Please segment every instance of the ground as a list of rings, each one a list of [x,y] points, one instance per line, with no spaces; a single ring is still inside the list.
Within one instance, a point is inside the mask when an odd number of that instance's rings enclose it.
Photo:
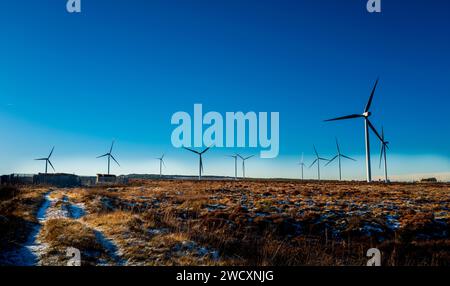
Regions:
[[[81,251],[81,265],[266,265],[365,265],[368,259],[366,253],[369,248],[379,248],[382,254],[382,265],[450,265],[450,185],[434,183],[418,184],[395,183],[391,184],[350,182],[276,181],[271,180],[231,181],[135,180],[124,186],[80,188],[23,187],[19,188],[3,187],[0,191],[0,265],[68,265],[67,248],[73,247]]]

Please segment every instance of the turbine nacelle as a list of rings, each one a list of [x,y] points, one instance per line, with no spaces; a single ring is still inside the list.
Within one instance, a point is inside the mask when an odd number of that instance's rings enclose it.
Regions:
[[[367,118],[373,114],[369,111],[365,112],[361,115],[366,118]]]

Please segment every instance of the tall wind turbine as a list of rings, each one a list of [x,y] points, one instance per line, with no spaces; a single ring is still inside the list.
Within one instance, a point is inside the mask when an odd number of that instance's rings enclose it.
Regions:
[[[237,180],[237,163],[238,155],[229,155],[228,157],[234,158],[235,164],[235,180]]]
[[[243,179],[245,179],[245,161],[255,156],[256,155],[252,155],[247,157],[242,157],[241,155],[237,154],[238,157],[242,159],[242,165],[243,175]]]
[[[320,162],[321,160],[325,161],[329,161],[328,159],[320,157],[314,145],[313,146],[314,150],[316,157],[316,158],[313,162],[309,167],[310,168],[316,163],[317,163],[318,179],[320,182]]]
[[[55,147],[53,147],[49,155],[47,156],[49,157],[36,159],[34,160],[44,161],[46,162],[45,169],[45,174],[47,174],[48,168],[48,164],[50,164],[50,165],[55,172],[55,169],[52,164],[50,160],[50,158],[52,155]]]
[[[389,182],[387,172],[387,162],[386,153],[387,153],[386,149],[389,149],[389,145],[388,147],[389,142],[385,140],[384,132],[384,128],[382,126],[382,131],[381,138],[379,138],[381,142],[381,150],[380,157],[379,168],[381,168],[381,165],[383,157],[384,157],[384,164],[385,182],[387,183]]]
[[[162,166],[164,165],[165,168],[166,166],[164,161],[164,157],[165,155],[164,153],[161,157],[157,158],[156,159],[160,161],[160,178],[162,178]]]
[[[198,155],[199,155],[199,179],[200,181],[202,176],[203,170],[203,166],[202,155],[206,152],[211,148],[211,147],[212,146],[208,147],[202,151],[200,152],[194,150],[186,147],[182,147],[185,149]]]
[[[108,159],[108,175],[110,175],[110,159],[112,159],[116,162],[119,167],[120,165],[117,160],[116,160],[112,154],[113,147],[114,145],[114,140],[111,145],[110,150],[109,152],[103,155],[96,157],[99,158],[106,157],[107,155]]]
[[[302,166],[301,167],[301,179],[304,180],[304,165],[305,167],[304,160],[304,156],[302,152],[302,155],[300,163],[298,165]]]
[[[370,109],[372,102],[373,97],[379,80],[377,79],[373,88],[370,96],[363,113],[361,114],[354,114],[336,118],[325,120],[326,121],[332,121],[349,119],[356,118],[364,118],[365,134],[365,138],[366,160],[366,170],[367,182],[371,182],[372,180],[371,174],[370,151],[369,132],[369,128],[373,130],[376,134],[377,133],[375,129],[369,119],[371,115]]]
[[[325,166],[329,165],[332,162],[337,158],[338,159],[339,171],[339,180],[342,180],[341,169],[341,157],[344,158],[354,161],[356,161],[356,160],[345,155],[341,153],[339,145],[337,138],[336,139],[336,143],[337,151],[338,153],[328,162],[327,162]]]

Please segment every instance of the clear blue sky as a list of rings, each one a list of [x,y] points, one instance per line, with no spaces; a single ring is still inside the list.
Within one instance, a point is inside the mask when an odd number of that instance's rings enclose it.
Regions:
[[[389,155],[391,175],[450,173],[450,140],[448,108],[450,101],[450,2],[438,0],[426,1],[382,0],[382,14],[368,14],[365,9],[366,1],[310,0],[305,1],[231,0],[82,0],[82,13],[76,15],[65,12],[65,0],[16,1],[8,0],[0,4],[0,173],[35,173],[43,170],[42,163],[31,160],[45,155],[56,145],[53,162],[58,172],[92,174],[106,171],[106,161],[94,157],[106,152],[112,139],[117,139],[116,157],[122,164],[121,168],[113,167],[113,173],[157,173],[159,164],[152,158],[167,153],[167,173],[196,174],[195,155],[171,147],[170,136],[174,127],[170,124],[171,114],[180,110],[192,112],[194,103],[202,103],[205,111],[280,111],[280,156],[273,160],[254,159],[248,163],[248,176],[298,177],[296,164],[302,151],[310,163],[313,143],[325,157],[331,157],[335,151],[334,136],[339,137],[344,152],[359,159],[357,163],[345,162],[346,178],[364,178],[364,141],[362,120],[324,124],[323,119],[335,116],[362,112],[375,79],[379,75],[380,83],[373,102],[373,122],[379,129],[383,124],[391,147]],[[205,156],[205,174],[233,175],[233,163],[223,156],[236,151],[254,155],[258,149],[216,150]],[[375,175],[382,175],[378,168],[379,144],[372,135],[372,152]],[[336,178],[336,168],[330,167],[323,171],[327,178]],[[314,177],[314,170],[308,170],[306,176]]]

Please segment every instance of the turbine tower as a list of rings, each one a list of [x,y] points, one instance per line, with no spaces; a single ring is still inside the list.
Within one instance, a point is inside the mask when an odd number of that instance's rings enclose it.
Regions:
[[[164,157],[165,155],[164,153],[161,157],[157,158],[156,159],[160,161],[160,178],[162,178],[162,166],[164,165],[165,168],[166,166],[164,161]]]
[[[53,147],[49,155],[47,156],[49,157],[36,159],[34,160],[44,161],[46,162],[45,167],[45,174],[47,174],[48,169],[48,165],[49,163],[52,168],[54,172],[55,170],[55,169],[52,164],[50,160],[50,158],[52,155],[55,147]]]
[[[302,152],[301,160],[299,164],[297,164],[301,166],[301,179],[304,180],[304,165],[305,167],[304,159],[304,155]]]
[[[242,165],[243,175],[243,179],[247,178],[245,176],[245,161],[255,156],[256,155],[252,155],[247,157],[242,157],[241,155],[237,154],[238,157],[242,159]]]
[[[379,80],[377,79],[373,88],[370,96],[363,113],[361,114],[354,114],[340,117],[331,119],[325,120],[326,122],[331,121],[350,119],[357,118],[364,118],[365,136],[366,161],[366,170],[367,182],[371,182],[372,180],[371,174],[370,151],[369,132],[369,128],[373,130],[376,134],[377,133],[375,129],[369,119],[371,115],[370,109],[372,102],[373,97]]]
[[[200,181],[202,176],[203,170],[203,166],[202,155],[206,152],[211,148],[211,147],[212,146],[208,147],[202,151],[200,152],[194,150],[186,147],[182,147],[185,149],[198,155],[199,155],[199,179]]]
[[[112,154],[113,147],[114,145],[114,140],[111,145],[110,150],[109,152],[103,155],[96,157],[99,158],[106,157],[107,155],[108,159],[108,175],[110,175],[110,159],[112,159],[116,162],[119,167],[120,165],[117,160],[116,160]]]
[[[237,180],[237,163],[238,155],[229,155],[228,157],[234,158],[235,164],[235,180]]]
[[[314,150],[316,157],[316,158],[313,162],[309,167],[310,168],[316,163],[317,163],[318,179],[320,182],[320,162],[321,160],[325,161],[329,161],[328,159],[320,157],[314,145],[313,146]]]
[[[337,158],[338,159],[339,171],[339,178],[340,182],[342,180],[341,169],[341,157],[344,158],[354,161],[356,161],[356,160],[345,155],[341,153],[337,137],[336,139],[336,143],[337,151],[338,153],[328,162],[324,165],[326,166],[330,164],[332,162]]]

